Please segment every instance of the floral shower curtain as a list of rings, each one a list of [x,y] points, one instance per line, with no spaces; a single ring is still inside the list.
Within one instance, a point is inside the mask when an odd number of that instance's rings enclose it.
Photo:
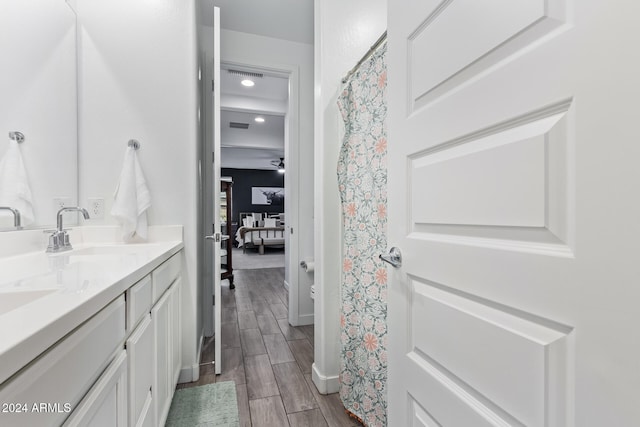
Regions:
[[[343,258],[341,292],[341,343],[340,396],[346,409],[359,418],[369,427],[386,426],[387,398],[386,394],[387,370],[387,266],[377,257],[387,250],[386,232],[387,226],[387,167],[386,163],[387,143],[385,122],[387,109],[386,102],[386,42],[350,77],[339,99],[338,104],[345,123],[345,134],[338,164],[338,179],[343,215]]]

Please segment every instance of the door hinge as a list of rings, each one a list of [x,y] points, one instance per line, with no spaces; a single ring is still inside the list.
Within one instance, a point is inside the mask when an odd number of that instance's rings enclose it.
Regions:
[[[215,92],[215,82],[212,78],[211,85],[212,83],[212,89],[211,87],[212,92]]]

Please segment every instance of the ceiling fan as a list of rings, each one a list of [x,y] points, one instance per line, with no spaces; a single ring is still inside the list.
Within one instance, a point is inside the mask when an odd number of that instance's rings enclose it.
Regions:
[[[284,173],[285,171],[284,158],[280,158],[279,162],[276,160],[272,161],[271,163],[272,165],[277,167],[279,173]]]

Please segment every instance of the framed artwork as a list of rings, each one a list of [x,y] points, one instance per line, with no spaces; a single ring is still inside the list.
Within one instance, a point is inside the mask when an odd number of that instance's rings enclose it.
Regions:
[[[280,206],[284,206],[284,188],[280,187],[252,187],[252,205],[265,205]]]

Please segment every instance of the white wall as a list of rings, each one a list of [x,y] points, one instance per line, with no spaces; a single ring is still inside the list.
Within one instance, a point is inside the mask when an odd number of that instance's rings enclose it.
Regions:
[[[198,301],[196,243],[198,186],[197,139],[197,95],[196,32],[194,2],[167,0],[160,2],[133,2],[126,0],[95,1],[77,0],[79,32],[79,183],[80,205],[87,206],[87,197],[105,198],[106,216],[103,221],[93,220],[93,224],[116,223],[109,213],[125,150],[128,140],[134,138],[141,142],[139,157],[152,197],[152,205],[148,213],[149,225],[183,224],[185,248],[183,262],[182,310],[183,366],[181,381],[191,381],[193,372],[197,377],[198,361],[197,349],[202,327]]]
[[[337,97],[342,88],[341,79],[360,59],[386,29],[387,0],[354,0],[347,2],[339,0],[315,0],[315,222],[316,290],[315,309],[316,317],[313,380],[321,393],[338,391],[339,357],[339,318],[341,270],[341,242],[338,234],[341,229],[340,202],[336,171],[343,126],[336,103]]]
[[[294,198],[298,200],[298,211],[296,216],[287,213],[286,222],[294,227],[292,238],[297,240],[291,247],[291,271],[287,271],[291,293],[296,297],[298,304],[297,324],[313,324],[314,313],[313,300],[310,299],[310,286],[313,280],[313,275],[308,275],[299,266],[300,259],[313,257],[314,245],[313,224],[313,171],[314,167],[313,156],[313,45],[301,43],[227,30],[221,30],[221,60],[225,63],[240,64],[275,70],[287,70],[292,69],[297,71],[299,92],[298,99],[290,99],[291,105],[299,105],[299,135],[290,135],[291,144],[298,144],[290,149],[297,154],[298,164],[297,170],[292,170],[293,164],[285,159],[287,170],[285,177],[285,185],[291,189]],[[221,19],[224,20],[224,10],[221,10]]]

